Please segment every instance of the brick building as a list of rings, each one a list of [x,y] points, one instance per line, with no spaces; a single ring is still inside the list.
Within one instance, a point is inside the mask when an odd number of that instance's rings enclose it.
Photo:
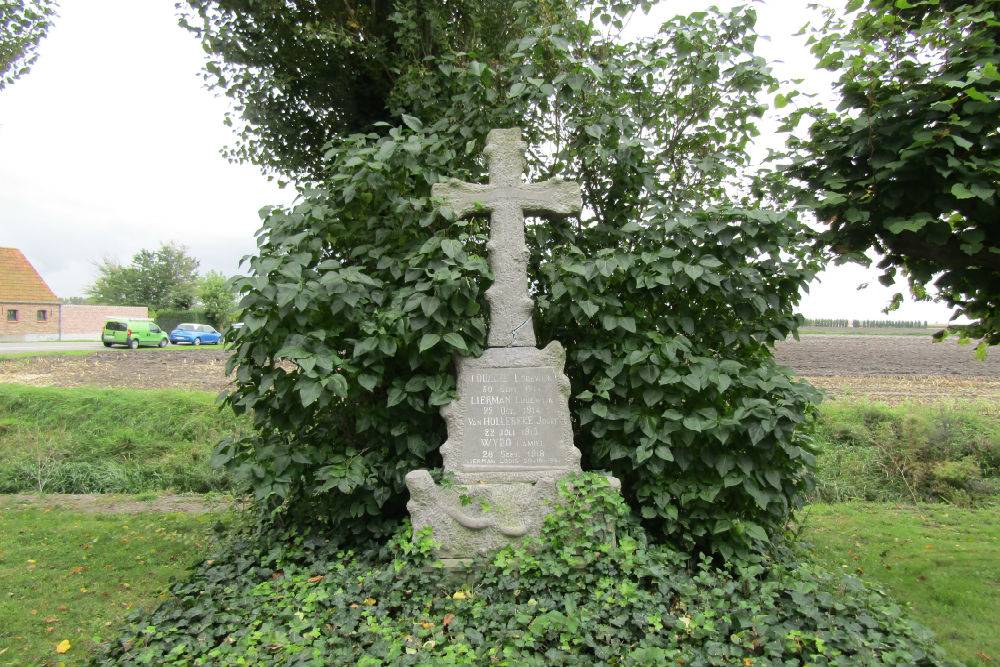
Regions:
[[[60,301],[24,256],[18,249],[0,247],[0,341],[58,340],[60,329]]]
[[[144,318],[148,316],[148,307],[121,306],[77,305],[62,304],[33,267],[18,249],[0,247],[0,341],[89,340],[99,340],[104,323],[110,316]]]

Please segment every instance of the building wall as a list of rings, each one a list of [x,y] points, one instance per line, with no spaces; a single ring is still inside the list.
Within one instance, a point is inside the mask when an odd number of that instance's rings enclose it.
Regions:
[[[141,318],[148,318],[148,307],[143,307],[72,305],[67,304],[62,306],[62,340],[92,340],[99,341],[104,324],[108,318],[118,316],[122,317]]]
[[[59,303],[13,302],[2,302],[0,306],[0,341],[26,341],[59,340]],[[17,321],[8,320],[9,314],[12,310],[17,310]],[[45,320],[39,322],[38,311],[45,311]]]

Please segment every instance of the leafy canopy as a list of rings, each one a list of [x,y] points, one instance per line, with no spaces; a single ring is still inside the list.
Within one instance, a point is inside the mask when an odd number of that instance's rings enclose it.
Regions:
[[[820,67],[839,72],[840,106],[835,113],[816,108],[801,110],[790,118],[793,126],[806,113],[812,120],[808,138],[793,142],[794,160],[787,174],[805,184],[802,201],[814,208],[827,227],[819,239],[844,259],[862,260],[866,249],[880,252],[881,282],[890,286],[898,271],[907,277],[914,296],[925,299],[934,293],[974,323],[958,330],[965,336],[983,339],[980,352],[1000,342],[1000,29],[999,0],[850,1],[849,8],[858,11],[851,23],[831,15],[812,45]],[[896,294],[893,307],[903,298]]]
[[[297,0],[288,3],[271,1],[248,3],[243,0],[189,0],[182,24],[201,38],[210,58],[204,75],[210,87],[223,91],[236,103],[226,122],[238,128],[240,141],[226,153],[233,160],[254,162],[268,172],[296,180],[317,181],[324,175],[321,159],[326,142],[353,133],[373,130],[376,123],[399,120],[392,99],[398,81],[411,67],[422,68],[426,60],[453,53],[474,52],[488,60],[498,58],[510,40],[519,37],[524,23],[518,20],[518,3],[475,0],[428,2],[420,0]],[[539,20],[550,21],[566,14],[568,5],[562,0],[532,4],[541,12]],[[410,32],[399,31],[404,23]]]
[[[219,272],[211,270],[198,282],[197,291],[197,299],[210,321],[221,330],[231,322],[236,309],[236,297],[229,279]]]
[[[40,42],[46,35],[55,15],[56,4],[54,0],[0,0],[0,91],[28,72],[38,56],[37,49]]]
[[[371,132],[334,135],[321,157],[324,180],[292,208],[267,210],[257,256],[247,258],[250,276],[240,282],[244,319],[230,364],[237,382],[227,401],[236,411],[253,413],[256,434],[220,445],[214,457],[251,486],[258,501],[287,524],[323,523],[332,539],[355,540],[388,535],[406,514],[404,475],[412,469],[441,466],[438,451],[446,436],[438,408],[456,397],[452,357],[481,354],[485,341],[484,293],[492,278],[486,258],[487,219],[458,220],[430,199],[430,185],[446,177],[485,181],[481,151],[490,128],[520,125],[529,143],[531,179],[558,175],[581,182],[587,214],[581,221],[530,222],[527,231],[539,346],[556,339],[566,347],[575,440],[589,469],[608,470],[623,480],[627,501],[659,540],[727,556],[751,551],[780,533],[790,510],[809,488],[809,415],[818,394],[774,364],[770,344],[795,332],[798,290],[818,270],[805,243],[807,232],[790,214],[758,209],[742,149],[756,132],[757,95],[775,84],[753,49],[752,10],[672,18],[653,41],[621,44],[597,29],[619,25],[629,8],[601,3],[578,21],[576,6],[533,0],[511,4],[501,53],[493,40],[468,38],[455,50],[448,31],[427,35],[416,7],[390,15],[392,45],[413,58],[396,63],[386,121],[373,122]],[[470,35],[487,35],[486,9],[468,14]],[[275,12],[287,21],[297,20],[293,12]]]
[[[85,291],[87,296],[98,302],[113,305],[144,305],[154,310],[169,309],[189,309],[195,304],[198,279],[197,270],[200,262],[187,254],[186,246],[171,242],[154,251],[143,249],[134,255],[130,264],[125,267],[114,260],[106,258],[97,264],[98,278]]]

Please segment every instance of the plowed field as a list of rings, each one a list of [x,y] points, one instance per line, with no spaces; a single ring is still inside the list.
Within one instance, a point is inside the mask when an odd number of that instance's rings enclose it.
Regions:
[[[1000,350],[993,349],[985,361],[975,360],[972,346],[959,346],[954,338],[935,344],[930,336],[892,335],[811,334],[778,344],[776,352],[777,360],[828,393],[831,398],[848,397],[894,402],[906,400],[937,401],[944,399],[979,400],[1000,406]],[[224,370],[228,352],[217,348],[105,350],[81,356],[58,355],[0,360],[0,381],[42,386],[154,389],[195,389],[215,392],[224,389],[228,382]]]

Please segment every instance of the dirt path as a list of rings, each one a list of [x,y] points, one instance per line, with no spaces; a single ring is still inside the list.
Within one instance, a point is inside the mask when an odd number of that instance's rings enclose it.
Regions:
[[[148,512],[196,514],[223,511],[234,506],[243,506],[232,499],[226,499],[215,496],[192,494],[181,495],[164,492],[153,494],[144,494],[137,496],[109,494],[0,494],[0,511],[16,511],[30,508],[70,510],[96,514],[101,513],[113,513],[134,514]]]

